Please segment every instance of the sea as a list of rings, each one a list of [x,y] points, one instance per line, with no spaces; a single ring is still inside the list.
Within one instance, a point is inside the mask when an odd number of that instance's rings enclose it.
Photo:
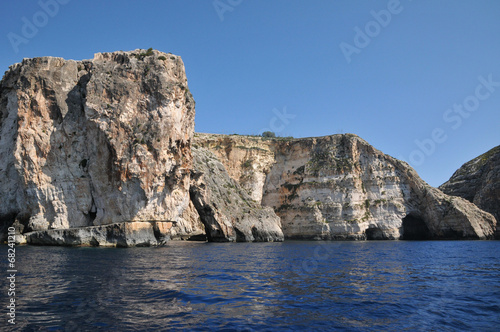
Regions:
[[[376,241],[338,242],[288,241],[280,243],[217,243],[172,241],[161,247],[137,248],[104,248],[15,246],[15,296],[8,296],[7,245],[0,246],[3,255],[0,299],[3,307],[0,328],[5,331],[500,331],[500,241]],[[15,326],[8,322],[10,298],[15,298]]]

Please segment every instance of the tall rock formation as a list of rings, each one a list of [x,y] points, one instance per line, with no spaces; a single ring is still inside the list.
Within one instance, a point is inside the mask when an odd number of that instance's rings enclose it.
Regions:
[[[491,238],[496,226],[495,218],[464,199],[447,195],[428,185],[406,164],[382,153],[352,134],[300,139],[292,139],[194,134],[194,100],[189,90],[181,57],[148,49],[128,52],[97,53],[92,60],[75,61],[49,57],[26,59],[12,66],[0,83],[0,241],[4,238],[8,227],[14,227],[20,235],[17,241],[45,245],[142,246],[160,244],[169,239],[207,239],[211,241],[280,241],[284,238],[313,239],[406,239]],[[496,213],[498,193],[498,151],[489,162],[476,162],[471,173],[479,184],[472,200]]]
[[[27,59],[12,66],[0,83],[0,199],[0,222],[5,226],[16,220],[17,227],[24,232],[100,225],[136,221],[183,221],[182,216],[189,203],[190,170],[193,166],[190,146],[194,128],[195,103],[189,91],[183,63],[180,57],[155,51],[136,50],[131,52],[97,53],[92,60],[76,61],[50,57]]]
[[[21,235],[17,241],[45,245],[78,245],[123,246],[157,245],[169,239],[207,239],[213,241],[279,241],[283,239],[279,218],[270,208],[263,208],[252,200],[226,173],[222,164],[204,163],[201,158],[210,158],[208,151],[198,151],[197,163],[193,165],[191,145],[194,127],[195,104],[188,87],[183,63],[180,57],[150,49],[127,52],[97,53],[92,60],[76,61],[50,57],[27,59],[12,66],[0,83],[0,232],[0,240],[4,238],[8,227],[13,226]]]
[[[498,223],[500,220],[500,147],[499,145],[478,157],[466,163],[454,173],[452,177],[445,183],[438,188],[444,192],[450,195],[462,197],[475,204],[480,208],[494,215]],[[497,227],[497,237],[500,237],[500,228]]]
[[[351,134],[299,139],[269,139],[256,137],[195,134],[193,145],[210,149],[226,167],[230,176],[248,190],[250,195],[265,206],[273,207],[280,217],[285,238],[312,239],[412,239],[491,238],[496,222],[492,216],[463,199],[446,195],[425,183],[409,165],[382,153],[357,136]]]

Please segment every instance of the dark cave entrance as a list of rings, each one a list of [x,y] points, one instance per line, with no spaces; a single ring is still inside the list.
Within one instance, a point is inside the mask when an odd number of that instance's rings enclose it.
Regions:
[[[416,215],[412,214],[408,214],[407,216],[402,219],[403,235],[402,240],[426,240],[431,238],[430,232],[424,220],[420,217]]]
[[[387,239],[383,232],[379,228],[375,228],[369,228],[365,230],[366,238],[368,240],[385,240]]]

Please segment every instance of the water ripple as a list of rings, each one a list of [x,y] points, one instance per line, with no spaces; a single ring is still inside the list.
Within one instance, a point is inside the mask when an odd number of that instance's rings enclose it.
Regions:
[[[220,330],[258,331],[283,330],[299,331],[324,330],[368,331],[435,330],[449,331],[495,330],[500,324],[500,257],[490,254],[500,249],[499,241],[416,242],[297,242],[280,243],[226,244],[174,242],[160,248],[134,248],[123,250],[90,248],[18,247],[18,326],[21,330],[76,331],[101,330],[105,331]]]

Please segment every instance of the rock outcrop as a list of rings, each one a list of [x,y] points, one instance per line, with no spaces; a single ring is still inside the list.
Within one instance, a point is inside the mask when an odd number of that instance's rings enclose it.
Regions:
[[[459,196],[473,203],[485,211],[489,212],[495,216],[497,223],[500,222],[500,146],[497,146],[480,156],[466,163],[454,173],[452,177],[445,183],[438,188],[448,195]],[[500,228],[497,226],[497,237],[500,237]]]
[[[0,204],[0,222],[4,227],[13,223],[24,232],[106,225],[127,222],[172,221],[182,223],[187,221],[181,217],[189,204],[190,170],[193,166],[190,146],[194,128],[195,103],[188,88],[183,62],[180,57],[155,51],[136,50],[131,52],[97,53],[93,60],[76,61],[50,57],[26,59],[10,68],[0,83]],[[192,225],[184,225],[183,229],[193,229]]]
[[[256,242],[282,241],[284,238],[279,218],[270,207],[262,207],[250,197],[246,191],[240,187],[238,183],[229,176],[224,166],[210,151],[200,148],[193,148],[194,166],[192,185],[190,190],[191,199],[199,214],[204,221],[207,238],[211,241]]]
[[[13,224],[20,234],[17,241],[35,244],[123,246],[156,245],[169,238],[220,241],[279,241],[283,239],[279,218],[270,208],[263,208],[252,200],[227,174],[220,163],[216,165],[199,162],[193,167],[191,145],[194,127],[195,104],[188,87],[183,63],[180,57],[149,49],[127,52],[97,53],[92,60],[75,61],[49,57],[26,59],[12,66],[0,83],[0,200],[0,225],[4,231]],[[199,155],[208,158],[210,153],[199,151]]]
[[[128,52],[97,53],[92,60],[75,61],[49,57],[26,59],[12,66],[0,83],[0,241],[8,227],[13,225],[19,234],[16,238],[18,242],[45,245],[133,246],[158,245],[169,239],[191,239],[215,241],[281,241],[285,238],[306,239],[398,239],[492,238],[496,225],[496,219],[465,199],[447,195],[423,182],[410,166],[375,149],[362,139],[352,134],[300,139],[293,139],[194,134],[195,103],[188,87],[183,63],[180,57],[148,49]],[[483,157],[457,176],[458,180],[447,186],[458,192],[467,192],[467,199],[498,215],[498,150],[483,163]],[[460,183],[475,183],[473,192],[461,188]]]
[[[144,246],[154,246],[163,244],[170,239],[169,234],[172,227],[172,222],[125,222],[121,223],[77,228],[61,229],[54,229],[43,231],[30,232],[25,234],[26,243],[37,245],[83,246],[125,247]]]
[[[270,139],[255,137],[195,134],[194,146],[210,149],[225,166],[230,176],[248,190],[249,195],[266,206],[272,207],[281,218],[283,232],[286,238],[307,239],[412,239],[491,238],[496,222],[492,216],[463,199],[447,195],[425,183],[409,165],[382,153],[357,136],[351,134],[299,139]]]

